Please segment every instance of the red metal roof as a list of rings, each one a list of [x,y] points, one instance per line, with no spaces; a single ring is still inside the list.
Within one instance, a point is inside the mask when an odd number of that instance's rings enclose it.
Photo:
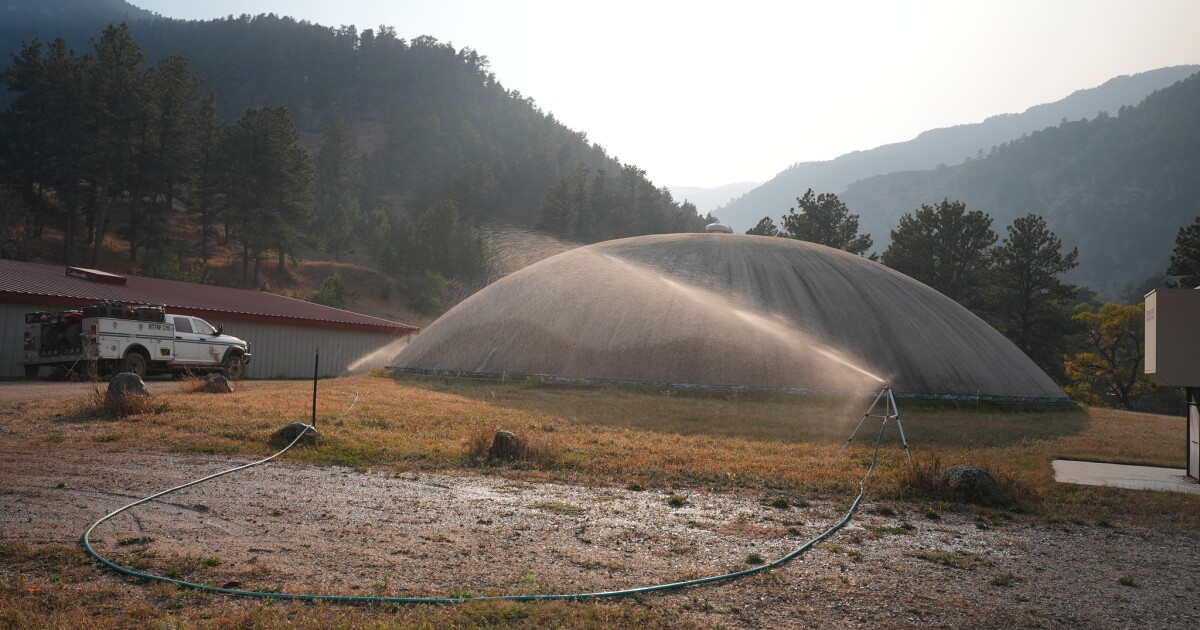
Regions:
[[[193,315],[219,315],[233,320],[278,321],[301,325],[364,330],[401,335],[417,332],[417,327],[269,293],[128,275],[123,285],[89,279],[83,274],[68,275],[65,266],[0,260],[0,302],[26,301],[71,307],[87,306],[101,300],[111,300],[129,303],[164,304],[169,312]]]

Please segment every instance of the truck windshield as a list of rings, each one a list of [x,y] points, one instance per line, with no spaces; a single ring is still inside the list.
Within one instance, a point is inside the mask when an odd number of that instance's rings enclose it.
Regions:
[[[202,335],[211,335],[216,331],[213,327],[205,321],[197,318],[193,318],[195,332]]]

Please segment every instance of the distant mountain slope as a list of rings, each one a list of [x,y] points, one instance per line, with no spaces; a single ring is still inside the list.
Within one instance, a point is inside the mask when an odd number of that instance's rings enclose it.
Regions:
[[[759,187],[715,211],[722,219],[740,232],[751,228],[764,216],[770,216],[777,221],[809,187],[819,192],[839,193],[853,182],[870,177],[900,171],[933,169],[940,164],[952,165],[976,158],[997,145],[1061,122],[1093,117],[1101,111],[1115,113],[1121,106],[1136,104],[1153,91],[1167,86],[1200,70],[1200,66],[1179,66],[1114,78],[1095,88],[1080,90],[1057,102],[1032,107],[1023,113],[993,116],[980,123],[930,130],[909,141],[847,154],[830,161],[797,163]],[[876,233],[876,243],[881,243],[880,235]]]
[[[7,66],[11,55],[19,51],[23,42],[27,42],[36,37],[46,42],[60,36],[77,50],[81,49],[109,23],[153,18],[156,14],[137,7],[122,0],[0,0],[0,67]]]
[[[670,191],[675,199],[688,201],[695,205],[699,213],[703,215],[713,211],[722,205],[728,203],[760,185],[763,182],[738,182],[710,188],[702,187],[670,187]]]
[[[518,91],[504,86],[488,67],[486,57],[469,48],[457,49],[426,35],[405,41],[390,26],[359,31],[354,27],[329,27],[270,14],[203,21],[174,20],[160,17],[118,0],[1,0],[10,3],[10,19],[4,22],[4,45],[19,51],[21,41],[62,37],[79,53],[90,53],[89,40],[98,38],[105,24],[127,20],[150,66],[173,54],[186,57],[192,70],[204,80],[203,90],[215,92],[223,118],[232,122],[249,108],[282,105],[287,108],[311,153],[325,130],[337,116],[349,120],[364,154],[367,185],[360,202],[365,211],[379,206],[414,217],[440,198],[455,201],[459,214],[476,220],[532,225],[536,220],[544,193],[578,165],[612,175],[625,173],[650,187],[642,171],[621,164],[580,132],[567,128]],[[698,229],[703,221],[666,198],[664,209],[641,204],[622,225],[634,234],[656,229]],[[0,60],[0,69],[8,65],[8,55]]]
[[[1199,73],[1152,94],[1137,106],[1120,108],[1115,116],[1101,115],[1092,120],[1061,123],[996,148],[985,158],[935,170],[891,173],[855,182],[841,197],[862,219],[862,230],[873,233],[878,248],[885,248],[902,213],[947,197],[964,201],[969,208],[985,210],[995,219],[994,228],[1000,235],[1013,218],[1032,212],[1042,214],[1067,247],[1078,246],[1080,266],[1067,278],[1112,295],[1129,282],[1138,282],[1166,270],[1177,230],[1200,214],[1200,78]]]

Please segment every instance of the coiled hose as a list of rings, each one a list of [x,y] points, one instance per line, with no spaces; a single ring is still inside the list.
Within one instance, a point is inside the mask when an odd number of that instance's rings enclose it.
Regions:
[[[97,526],[130,509],[183,489],[229,474],[268,462],[290,450],[312,427],[308,426],[285,448],[268,457],[167,489],[124,506],[100,518],[84,531],[81,542],[86,551],[103,565],[121,574],[145,580],[163,582],[201,591],[236,596],[350,604],[455,604],[486,601],[514,601],[523,602],[557,600],[584,600],[619,597],[673,590],[731,580],[747,576],[780,566],[801,555],[846,525],[858,509],[865,493],[865,481],[877,465],[880,446],[888,423],[885,416],[873,449],[874,453],[867,471],[859,481],[859,492],[843,518],[826,530],[786,555],[769,563],[739,571],[701,578],[664,584],[608,591],[568,594],[509,595],[470,597],[402,597],[334,595],[264,592],[218,587],[141,572],[119,565],[99,554],[91,545],[90,536]]]

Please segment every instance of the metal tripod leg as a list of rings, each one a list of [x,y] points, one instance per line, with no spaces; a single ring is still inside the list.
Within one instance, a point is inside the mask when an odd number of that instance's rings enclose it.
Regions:
[[[834,463],[837,463],[844,452],[856,435],[867,418],[870,417],[871,412],[888,390],[886,388],[881,391],[860,421],[835,458]]]
[[[910,448],[907,442],[902,423],[900,418],[900,414],[891,389],[890,387],[885,389],[887,390],[890,405],[895,414],[896,423],[900,433],[901,441],[905,451],[907,460],[910,466],[913,465]]]

